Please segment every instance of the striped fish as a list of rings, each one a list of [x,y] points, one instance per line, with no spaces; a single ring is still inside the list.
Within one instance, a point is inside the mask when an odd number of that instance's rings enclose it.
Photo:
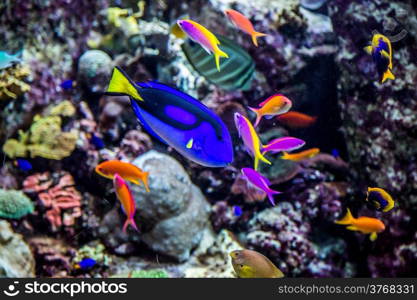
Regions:
[[[226,37],[216,34],[217,37],[224,51],[230,55],[228,59],[222,62],[220,71],[218,71],[214,62],[212,55],[210,55],[201,47],[198,44],[188,40],[181,46],[188,60],[196,71],[202,76],[212,83],[226,90],[241,90],[245,91],[250,90],[255,68],[255,64],[250,55],[243,49]]]

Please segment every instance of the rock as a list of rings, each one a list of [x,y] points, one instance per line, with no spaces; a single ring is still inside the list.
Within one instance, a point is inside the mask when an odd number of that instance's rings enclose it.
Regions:
[[[35,277],[35,262],[29,247],[22,238],[20,234],[15,233],[8,222],[0,219],[0,277]]]
[[[100,50],[90,50],[83,53],[80,58],[78,65],[78,81],[82,83],[90,92],[97,93],[104,92],[107,84],[108,84],[113,66],[112,60],[110,56],[106,53]]]
[[[137,204],[137,215],[138,224],[142,224],[144,229],[141,234],[142,240],[153,250],[172,257],[181,262],[189,258],[191,249],[195,248],[199,243],[201,239],[203,230],[207,226],[210,209],[209,205],[201,192],[190,180],[188,175],[180,164],[174,159],[167,155],[154,151],[150,151],[134,160],[133,164],[150,173],[149,178],[149,184],[151,192],[147,193],[142,186],[132,186],[132,192]]]

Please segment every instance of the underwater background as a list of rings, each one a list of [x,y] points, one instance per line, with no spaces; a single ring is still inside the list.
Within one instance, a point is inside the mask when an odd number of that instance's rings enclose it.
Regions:
[[[237,277],[229,252],[249,248],[265,256],[287,277],[416,277],[417,271],[417,2],[412,0],[395,1],[367,0],[158,0],[137,1],[5,0],[0,3],[0,142],[2,151],[0,175],[0,277]],[[221,167],[207,167],[179,153],[177,148],[155,136],[139,118],[127,96],[106,94],[115,65],[136,82],[156,81],[174,87],[198,100],[218,116],[229,132],[233,146],[233,162]],[[236,112],[255,123],[255,115],[250,109],[274,94],[283,94],[293,103],[290,112],[301,113],[263,118],[255,129],[262,143],[288,136],[306,141],[304,146],[293,153],[319,147],[320,152],[302,159],[285,159],[282,153],[266,153],[270,165],[261,161],[258,169],[272,189],[282,193],[273,196],[274,204],[269,201],[264,191],[249,183],[241,169],[253,167],[253,157],[247,151],[235,123]],[[148,173],[149,193],[142,185],[127,183],[135,203],[133,212],[138,231],[132,227],[122,230],[126,218],[112,181],[96,172],[96,166],[107,160],[119,160],[130,163]],[[220,71],[216,70],[214,58],[196,43],[178,33],[173,25],[180,19],[191,19],[203,25],[218,37],[220,46],[230,57],[220,59]],[[364,50],[378,33],[386,37],[392,47],[392,68],[395,79],[381,82],[378,60]],[[349,209],[354,217],[367,216],[371,222],[382,222],[384,226],[374,241],[362,230],[334,223],[343,218]],[[258,38],[256,47],[250,36],[233,24],[223,12],[229,9],[237,10],[250,20],[256,30],[267,35]],[[368,200],[368,187],[378,187],[389,193],[396,205],[388,211],[383,211],[384,196],[379,204]],[[195,138],[184,144],[184,150],[198,146]]]

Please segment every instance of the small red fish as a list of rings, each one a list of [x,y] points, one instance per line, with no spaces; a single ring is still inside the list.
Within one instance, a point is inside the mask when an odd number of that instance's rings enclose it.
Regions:
[[[284,125],[292,129],[297,129],[306,128],[312,125],[316,122],[317,117],[313,117],[306,114],[294,111],[291,111],[284,114],[277,116],[277,120]]]
[[[254,46],[258,46],[257,39],[259,37],[266,36],[266,34],[258,32],[256,32],[252,24],[249,19],[244,16],[244,15],[237,11],[232,9],[227,9],[229,10],[225,10],[225,13],[232,23],[241,30],[250,35],[251,35]]]
[[[134,229],[138,231],[134,218],[136,207],[135,201],[133,197],[129,187],[124,179],[120,175],[116,173],[113,180],[115,190],[117,197],[121,203],[123,211],[126,214],[127,218],[123,226],[123,232],[126,232],[127,226],[130,224]]]

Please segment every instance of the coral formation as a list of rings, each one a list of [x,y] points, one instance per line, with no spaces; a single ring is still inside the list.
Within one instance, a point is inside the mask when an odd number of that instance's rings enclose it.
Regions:
[[[36,194],[38,203],[43,210],[45,210],[45,217],[48,221],[53,232],[59,230],[62,226],[70,228],[75,225],[76,219],[82,215],[81,204],[82,195],[74,188],[74,181],[72,177],[69,173],[63,172],[51,174],[47,172],[45,173],[38,173],[27,177],[23,183],[23,191],[32,194]]]
[[[0,189],[0,217],[5,218],[13,219],[17,219],[22,217],[33,212],[34,210],[34,206],[32,202],[23,192],[15,190],[8,190]]]
[[[10,158],[21,157],[25,157],[29,156],[33,158],[39,156],[49,159],[60,160],[70,155],[75,148],[78,136],[77,131],[65,132],[62,131],[62,120],[61,116],[72,116],[75,112],[73,105],[68,102],[62,102],[62,103],[50,109],[50,114],[44,117],[36,115],[30,128],[27,132],[19,131],[19,139],[8,139],[3,146],[3,150]]]
[[[15,99],[20,96],[24,93],[30,90],[30,85],[24,81],[30,74],[29,67],[20,64],[15,66],[8,68],[0,70],[0,101],[2,100]]]

